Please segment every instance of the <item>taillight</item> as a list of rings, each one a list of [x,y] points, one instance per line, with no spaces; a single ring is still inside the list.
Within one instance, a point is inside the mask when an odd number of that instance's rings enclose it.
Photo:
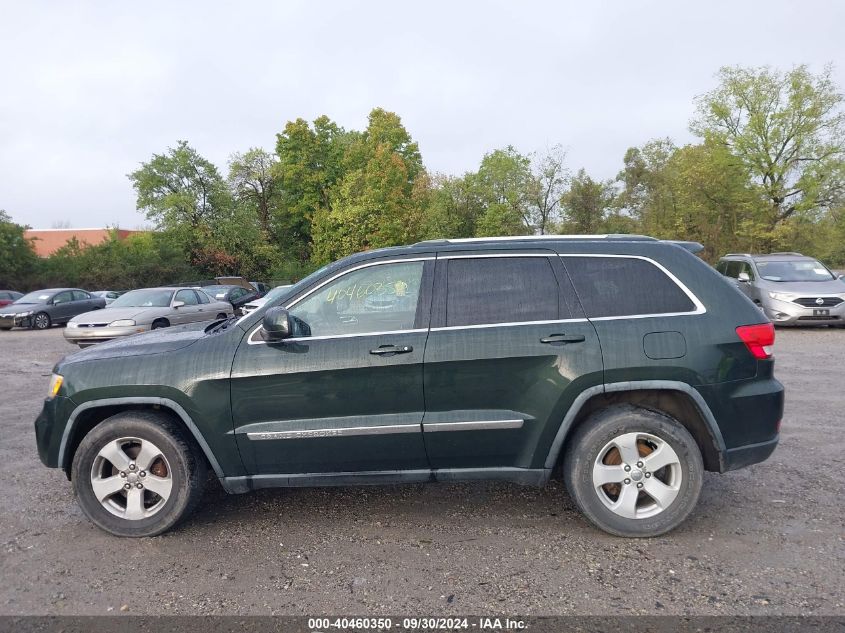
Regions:
[[[766,324],[750,325],[737,327],[736,331],[739,337],[756,359],[767,359],[772,357],[775,335],[774,326],[771,322]]]

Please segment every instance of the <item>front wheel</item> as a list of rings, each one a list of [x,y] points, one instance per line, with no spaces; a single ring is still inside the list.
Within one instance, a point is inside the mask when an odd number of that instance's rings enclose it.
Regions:
[[[31,318],[31,326],[33,329],[44,330],[49,329],[52,325],[50,316],[44,312],[39,312]]]
[[[681,424],[667,415],[632,406],[623,405],[608,408],[593,414],[579,427],[567,445],[564,466],[564,477],[567,488],[579,508],[590,521],[603,530],[615,535],[629,537],[652,537],[668,532],[685,520],[697,503],[703,481],[703,465],[700,450],[695,440]]]
[[[200,500],[206,476],[205,462],[194,442],[169,418],[156,413],[141,411],[118,413],[98,425],[84,437],[75,454],[72,466],[72,483],[79,505],[88,518],[99,527],[117,536],[136,537],[155,536],[168,530],[191,513]]]

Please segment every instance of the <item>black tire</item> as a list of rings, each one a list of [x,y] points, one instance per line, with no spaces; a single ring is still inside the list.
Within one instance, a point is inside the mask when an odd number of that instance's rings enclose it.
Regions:
[[[223,313],[219,313],[216,318],[216,320],[223,320],[227,318],[227,315]]]
[[[564,480],[571,497],[588,520],[601,529],[613,535],[638,538],[658,536],[672,530],[685,520],[697,503],[702,485],[704,469],[700,449],[691,434],[676,420],[668,415],[629,405],[617,405],[595,412],[581,424],[567,444],[564,456],[563,470]],[[609,443],[616,438],[628,433],[644,433],[668,444],[677,456],[679,466],[671,466],[649,473],[633,464],[633,473],[646,485],[657,483],[668,477],[677,489],[675,498],[663,509],[643,490],[636,492],[635,513],[647,513],[650,506],[659,512],[651,516],[632,518],[621,516],[607,506],[602,496],[608,501],[615,500],[605,491],[624,491],[623,486],[641,486],[628,478],[628,483],[612,484],[599,488],[594,486],[593,469],[600,455],[604,455],[603,460],[613,456],[606,450]],[[638,440],[636,445],[640,455],[647,459],[648,440]],[[617,464],[623,469],[622,453],[617,449],[618,461],[602,461],[603,464]],[[649,483],[642,477],[655,478]],[[615,501],[622,501],[618,495]]]
[[[94,524],[113,535],[125,537],[145,537],[158,535],[170,529],[190,515],[200,501],[207,476],[205,461],[193,439],[187,436],[178,425],[165,415],[146,411],[129,411],[114,415],[98,425],[83,438],[74,456],[72,467],[72,484],[77,501],[85,514]],[[154,444],[161,452],[169,469],[172,487],[166,500],[152,516],[133,520],[117,516],[104,507],[94,494],[92,483],[92,473],[100,450],[113,441],[122,438],[134,438]]]
[[[171,323],[165,319],[158,319],[153,322],[151,326],[151,330],[154,330],[162,328],[169,327]]]
[[[45,312],[40,312],[30,317],[30,328],[33,329],[44,330],[49,329],[52,325],[52,321],[50,316]]]
[[[2,327],[0,327],[0,330],[4,331],[8,331],[12,330],[12,327],[4,326]]]

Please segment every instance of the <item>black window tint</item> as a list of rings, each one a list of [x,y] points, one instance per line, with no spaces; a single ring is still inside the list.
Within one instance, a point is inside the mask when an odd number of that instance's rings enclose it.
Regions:
[[[715,267],[718,272],[724,275],[726,272],[727,262],[723,261],[721,261],[717,263],[716,267]]]
[[[447,276],[446,326],[456,326],[549,320],[558,319],[558,286],[550,263],[546,257],[504,257],[492,258],[453,259],[448,261]]]
[[[695,308],[693,302],[679,286],[655,265],[645,260],[632,258],[588,257],[566,257],[563,258],[588,317],[601,317],[692,312]]]

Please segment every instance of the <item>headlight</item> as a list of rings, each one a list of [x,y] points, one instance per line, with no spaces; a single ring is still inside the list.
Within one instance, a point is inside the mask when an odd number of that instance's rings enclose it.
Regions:
[[[63,383],[63,376],[53,373],[51,377],[51,382],[50,382],[48,399],[54,398],[58,393]]]
[[[27,311],[25,312],[21,312],[16,314],[15,316],[20,317],[27,317],[32,315],[33,313],[33,311]]]
[[[123,320],[117,320],[110,323],[108,327],[131,327],[136,325],[135,320],[125,319]]]
[[[66,327],[69,328],[77,328],[79,327],[78,323],[72,322],[68,322]]]
[[[775,292],[769,292],[769,297],[776,300],[787,301],[791,301],[799,296],[791,293]]]

